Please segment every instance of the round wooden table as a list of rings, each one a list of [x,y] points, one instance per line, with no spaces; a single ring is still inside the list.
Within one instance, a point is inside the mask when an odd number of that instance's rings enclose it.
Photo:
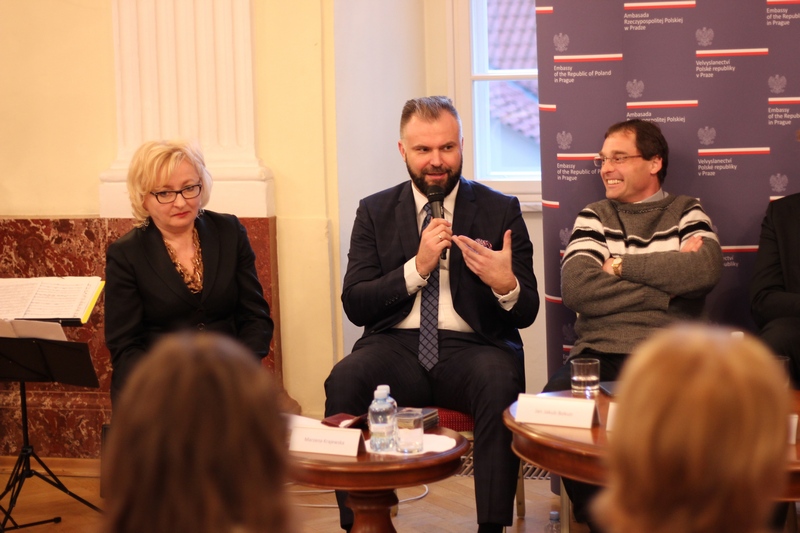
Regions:
[[[512,449],[520,458],[544,468],[555,474],[596,485],[605,485],[607,473],[605,461],[607,442],[607,436],[605,428],[610,398],[602,393],[597,396],[600,425],[587,429],[520,423],[515,420],[516,402],[506,409],[503,416],[505,425],[512,431],[513,436]],[[800,444],[788,445],[788,464],[789,480],[780,501],[796,501],[800,499]],[[800,391],[794,391],[794,404],[791,412],[800,414]],[[570,390],[546,394],[554,396],[571,396]]]
[[[438,427],[425,432],[450,437],[455,440],[455,447],[442,452],[426,452],[419,455],[405,456],[363,453],[355,457],[296,452],[291,453],[292,461],[291,476],[294,481],[309,486],[328,489],[345,490],[349,492],[347,504],[355,513],[352,533],[381,532],[396,532],[390,517],[391,507],[399,503],[394,490],[398,488],[414,486],[441,480],[453,475],[461,466],[461,457],[468,451],[469,443],[465,437],[449,429]]]

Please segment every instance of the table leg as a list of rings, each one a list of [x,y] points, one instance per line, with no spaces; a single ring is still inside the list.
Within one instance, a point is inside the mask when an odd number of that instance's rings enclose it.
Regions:
[[[397,494],[392,490],[382,491],[349,491],[346,505],[354,511],[354,521],[351,533],[397,533],[392,523],[390,513],[391,507],[398,504]]]
[[[571,519],[572,510],[571,509],[571,503],[563,482],[563,477],[560,483],[560,498],[561,508],[560,515],[561,533],[570,533]]]

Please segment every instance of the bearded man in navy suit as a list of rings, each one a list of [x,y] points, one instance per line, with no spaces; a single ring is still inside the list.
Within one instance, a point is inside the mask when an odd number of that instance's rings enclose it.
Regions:
[[[345,312],[351,321],[365,329],[350,355],[335,365],[326,382],[326,416],[342,413],[360,414],[366,412],[378,384],[388,384],[400,407],[439,406],[472,414],[475,418],[474,441],[475,485],[479,533],[498,531],[513,521],[513,502],[519,463],[511,450],[511,435],[502,422],[502,413],[525,389],[523,348],[518,329],[530,326],[538,313],[539,301],[532,262],[533,250],[517,199],[461,177],[463,140],[459,115],[447,97],[426,97],[407,101],[402,111],[398,147],[412,180],[361,199],[352,233],[342,297]],[[423,288],[435,277],[439,283],[437,353],[432,361],[420,362],[420,322]],[[432,185],[444,189],[443,218],[426,218],[426,206]],[[353,517],[339,493],[342,529],[351,529]]]

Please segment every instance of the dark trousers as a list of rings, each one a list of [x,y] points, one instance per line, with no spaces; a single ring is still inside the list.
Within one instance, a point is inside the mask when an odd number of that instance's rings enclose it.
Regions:
[[[800,388],[800,318],[794,317],[784,317],[773,320],[766,324],[759,334],[763,341],[778,355],[783,355],[789,357],[790,363],[791,380],[794,388]]]
[[[591,532],[600,531],[598,527],[591,522],[590,509],[591,501],[600,490],[598,486],[573,480],[568,478],[562,478],[566,490],[571,500],[575,517],[578,522],[589,523]],[[584,351],[572,359],[587,358],[596,358],[600,360],[600,381],[616,381],[627,357],[625,354],[609,354]],[[555,372],[550,378],[544,388],[542,392],[551,392],[571,389],[570,363],[567,363]]]
[[[524,390],[524,372],[522,358],[517,354],[484,344],[477,335],[440,330],[439,361],[428,373],[418,362],[418,330],[390,330],[358,340],[351,354],[335,365],[325,383],[326,397],[325,417],[341,412],[358,415],[367,411],[377,384],[389,384],[392,395],[400,407],[436,406],[469,413],[475,418],[474,439],[474,463],[476,502],[478,523],[494,523],[511,525],[513,520],[513,506],[519,462],[511,450],[511,433],[502,422],[502,413]],[[353,512],[343,505],[345,493],[337,493],[342,528],[353,523]]]

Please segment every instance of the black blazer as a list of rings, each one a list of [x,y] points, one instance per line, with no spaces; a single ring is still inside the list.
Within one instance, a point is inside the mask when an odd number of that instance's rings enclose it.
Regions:
[[[759,247],[750,288],[751,313],[756,324],[761,328],[773,319],[785,317],[800,317],[800,233],[797,228],[800,224],[800,194],[794,194],[769,203],[763,222],[759,242]]]
[[[203,291],[199,294],[192,294],[171,261],[160,232],[151,222],[146,228],[135,228],[109,246],[107,253],[105,297],[105,335],[112,362],[112,399],[116,395],[135,364],[161,334],[188,328],[221,332],[237,339],[247,346],[261,359],[268,354],[273,331],[273,324],[255,268],[255,257],[245,229],[235,216],[207,211],[195,221],[201,245],[204,271]]]
[[[539,303],[536,280],[533,271],[533,250],[517,198],[504,195],[479,183],[461,178],[454,211],[453,233],[487,241],[496,250],[502,249],[505,229],[512,229],[512,252],[513,270],[520,284],[520,299],[510,311],[504,311],[491,291],[465,264],[460,249],[455,245],[450,248],[450,281],[454,309],[488,343],[522,356],[522,342],[517,329],[531,325],[538,313]],[[364,327],[364,337],[391,328],[408,315],[416,297],[407,293],[403,269],[404,263],[417,254],[420,239],[417,227],[416,208],[410,180],[361,200],[352,232],[347,270],[344,279],[342,300],[347,317],[355,324]]]

